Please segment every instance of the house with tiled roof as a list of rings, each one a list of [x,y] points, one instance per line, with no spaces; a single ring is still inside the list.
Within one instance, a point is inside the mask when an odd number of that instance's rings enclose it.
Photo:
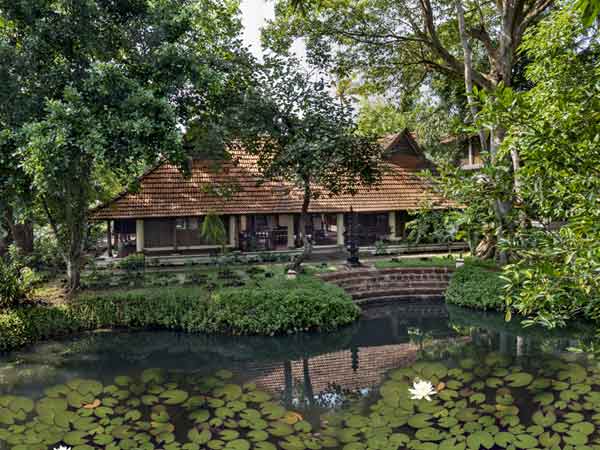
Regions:
[[[149,254],[182,253],[199,253],[214,250],[216,246],[202,237],[200,231],[203,219],[209,214],[216,214],[221,217],[228,231],[228,247],[242,251],[257,250],[272,250],[294,248],[300,245],[299,220],[302,203],[302,192],[289,182],[262,180],[257,165],[257,158],[242,151],[234,151],[231,159],[219,162],[196,159],[190,161],[191,176],[185,178],[175,165],[162,163],[145,174],[139,180],[137,189],[125,192],[92,212],[92,220],[107,222],[109,248],[121,241],[121,255],[130,245],[130,250]],[[311,221],[309,225],[310,236],[315,245],[344,246],[350,211],[359,230],[357,234],[361,245],[372,245],[377,241],[400,241],[405,235],[405,226],[411,212],[417,210],[426,202],[445,208],[451,205],[433,191],[429,183],[416,173],[427,164],[413,138],[406,130],[396,135],[387,137],[383,179],[378,185],[359,188],[357,194],[331,196],[324,192],[312,201],[310,207]],[[314,186],[312,191],[319,192],[319,186]]]
[[[448,149],[448,152],[454,152],[456,155],[455,164],[465,170],[477,170],[483,168],[483,159],[481,141],[478,134],[464,135],[450,135],[441,140],[440,144]],[[485,134],[486,140],[490,139],[488,131]],[[485,145],[489,145],[488,141]]]

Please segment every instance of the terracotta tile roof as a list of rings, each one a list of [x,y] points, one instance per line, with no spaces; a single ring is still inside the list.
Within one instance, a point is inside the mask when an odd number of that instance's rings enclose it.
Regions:
[[[380,138],[378,141],[386,151],[390,151],[394,145],[402,142],[406,145],[410,146],[416,153],[421,153],[421,149],[419,147],[416,133],[409,130],[406,128],[400,132],[388,134]]]
[[[236,153],[232,161],[223,162],[218,169],[213,162],[198,160],[192,161],[192,173],[190,178],[184,178],[175,166],[166,163],[158,166],[141,177],[138,191],[126,192],[92,211],[92,220],[161,217],[179,217],[203,215],[212,211],[224,214],[238,214],[299,213],[302,205],[302,192],[288,183],[261,180],[256,163],[256,158],[245,153]],[[386,162],[383,181],[377,186],[360,188],[355,196],[347,195],[332,197],[325,195],[311,201],[310,212],[348,212],[351,206],[356,212],[369,212],[418,209],[427,198],[444,208],[451,205],[429,189],[428,183],[410,170]],[[220,190],[231,190],[230,197],[223,197],[216,194]]]

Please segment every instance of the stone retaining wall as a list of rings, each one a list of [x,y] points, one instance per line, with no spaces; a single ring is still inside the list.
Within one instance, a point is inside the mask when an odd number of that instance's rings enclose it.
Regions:
[[[404,268],[374,269],[352,269],[344,271],[319,275],[323,280],[338,285],[350,294],[357,303],[366,303],[401,300],[443,299],[445,292],[454,269],[442,267],[438,268]]]

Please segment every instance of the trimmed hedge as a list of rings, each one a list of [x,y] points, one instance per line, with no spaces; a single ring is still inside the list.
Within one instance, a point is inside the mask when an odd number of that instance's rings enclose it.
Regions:
[[[264,334],[269,335],[314,330],[328,331],[353,322],[360,316],[360,310],[352,301],[350,296],[338,287],[307,276],[302,276],[295,280],[283,280],[277,279],[266,282],[256,288],[244,289],[229,288],[218,291],[212,296],[204,321],[196,326],[193,321],[187,320],[189,331],[199,330],[210,333],[247,334]]]
[[[503,289],[504,283],[500,277],[501,273],[490,269],[481,265],[466,264],[455,271],[451,279],[445,295],[446,302],[450,304],[483,310],[504,310]]]
[[[79,331],[106,328],[167,329],[197,332],[242,335],[272,335],[311,330],[331,330],[350,323],[358,318],[360,310],[342,289],[310,277],[300,277],[296,280],[272,279],[259,286],[221,289],[208,296],[207,291],[196,288],[172,288],[110,292],[82,295],[67,305],[54,307],[31,306],[0,311],[0,352],[12,350],[47,338],[61,336]]]
[[[190,288],[171,288],[169,289],[137,290],[126,292],[119,292],[80,296],[67,305],[50,307],[40,306],[26,306],[0,311],[0,352],[15,349],[47,338],[62,336],[79,331],[111,327],[181,329],[180,318],[190,309],[200,309],[203,304],[199,290]]]

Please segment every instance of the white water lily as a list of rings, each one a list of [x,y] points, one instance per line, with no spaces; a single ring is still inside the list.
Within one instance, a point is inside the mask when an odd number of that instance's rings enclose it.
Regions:
[[[59,447],[53,449],[56,450],[72,450],[71,447],[68,447],[60,445]]]
[[[411,395],[410,399],[415,400],[425,399],[428,401],[432,401],[431,396],[437,393],[431,382],[418,379],[415,379],[413,383],[413,388],[409,388],[409,392]]]

